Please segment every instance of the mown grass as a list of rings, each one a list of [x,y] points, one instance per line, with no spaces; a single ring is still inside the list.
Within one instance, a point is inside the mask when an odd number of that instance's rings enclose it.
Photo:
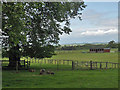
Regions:
[[[117,88],[118,86],[118,71],[117,69],[103,70],[89,70],[82,71],[78,70],[74,71],[70,70],[71,71],[58,71],[54,70],[55,74],[56,75],[39,75],[39,69],[37,69],[36,72],[29,72],[25,70],[22,70],[17,73],[16,72],[12,70],[13,71],[3,71],[3,77],[2,84],[3,88]]]
[[[31,65],[30,67],[35,69],[37,71],[35,72],[28,72],[28,70],[19,70],[19,74],[18,72],[17,74],[15,70],[3,70],[2,73],[2,87],[5,88],[118,88],[118,69],[114,69],[92,70],[71,70],[71,68],[70,66],[66,66],[65,68],[70,68],[69,70],[63,70],[65,71],[59,70],[57,70],[57,65],[45,64],[35,63],[31,63]],[[62,60],[60,59],[67,60],[74,60],[83,61],[87,61],[91,60],[96,61],[118,62],[118,54],[117,52],[113,53],[81,53],[86,50],[79,50],[75,51],[65,51],[55,52],[58,54],[49,59],[57,59]],[[46,70],[50,70],[54,72],[56,74],[54,75],[39,75],[39,71],[41,68],[45,68]],[[114,49],[115,52],[118,49]]]

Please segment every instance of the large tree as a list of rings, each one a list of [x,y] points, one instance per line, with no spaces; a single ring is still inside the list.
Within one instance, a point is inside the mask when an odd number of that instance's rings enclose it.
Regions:
[[[54,53],[54,46],[52,45],[58,44],[59,40],[59,35],[64,33],[68,34],[71,32],[70,25],[70,19],[73,18],[79,18],[81,21],[81,15],[82,15],[81,11],[87,6],[83,3],[85,2],[28,2],[21,2],[17,3],[9,2],[4,2],[2,6],[2,28],[3,32],[1,33],[5,36],[9,36],[9,38],[3,40],[3,45],[4,49],[3,54],[4,56],[4,52],[8,52],[6,53],[9,57],[9,66],[11,67],[15,67],[17,63],[12,61],[20,61],[20,57],[23,56],[35,57],[40,58],[51,57]]]

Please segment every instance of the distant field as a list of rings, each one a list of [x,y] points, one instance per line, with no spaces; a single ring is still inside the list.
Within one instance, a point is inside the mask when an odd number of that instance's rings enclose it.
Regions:
[[[95,61],[100,62],[98,61],[105,62],[113,62],[117,63],[118,61],[118,49],[112,49],[110,50],[114,52],[108,53],[88,53],[87,54],[88,50],[68,50],[70,51],[63,50],[59,51],[55,51],[56,55],[54,55],[50,58],[44,58],[47,59],[62,60],[70,60],[85,61],[92,61],[90,60]],[[8,60],[8,58],[3,58],[3,60]],[[20,59],[26,59],[24,57]]]
[[[117,51],[119,50],[115,49],[110,50],[115,52],[107,53],[85,53],[89,51],[87,50],[79,50],[65,51],[56,51],[56,54],[58,55],[54,55],[51,59],[59,59],[57,60],[61,59],[66,60],[71,60],[86,61],[91,61],[89,60],[95,61],[110,62],[116,62],[117,64],[118,60],[118,52]]]

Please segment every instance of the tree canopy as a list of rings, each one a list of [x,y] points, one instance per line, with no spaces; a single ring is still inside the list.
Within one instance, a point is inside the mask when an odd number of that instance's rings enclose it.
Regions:
[[[1,33],[5,36],[9,36],[9,38],[8,39],[4,39],[3,42],[4,51],[8,53],[8,54],[10,58],[10,53],[11,53],[21,56],[27,56],[41,58],[47,57],[51,57],[54,53],[54,44],[58,44],[60,37],[59,39],[59,35],[64,33],[68,34],[71,32],[70,25],[70,19],[73,18],[79,18],[81,21],[82,9],[83,11],[86,6],[84,3],[85,2],[3,2],[2,9],[2,28],[3,32]]]

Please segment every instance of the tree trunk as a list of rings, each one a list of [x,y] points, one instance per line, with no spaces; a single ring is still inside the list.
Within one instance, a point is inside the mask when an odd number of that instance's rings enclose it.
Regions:
[[[12,69],[14,69],[16,67],[17,63],[18,60],[18,67],[21,67],[20,62],[20,56],[19,45],[12,47],[9,51],[9,63],[8,67]]]

